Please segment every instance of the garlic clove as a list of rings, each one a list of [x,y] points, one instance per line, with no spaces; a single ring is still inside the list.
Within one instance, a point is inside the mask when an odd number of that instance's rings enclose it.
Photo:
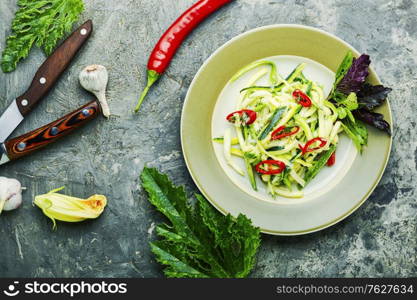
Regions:
[[[15,179],[11,179],[4,177],[0,177],[0,214],[2,210],[7,211],[13,210],[19,207],[22,203],[22,187],[19,181]]]
[[[106,94],[106,89],[108,81],[108,74],[107,70],[104,66],[95,64],[86,67],[80,72],[79,79],[81,86],[88,91],[92,93],[96,96],[100,103],[102,110],[103,114],[107,119],[110,115],[110,110],[107,102],[105,92]]]
[[[4,211],[10,211],[19,208],[23,202],[21,193],[19,193],[12,196],[12,197],[7,200],[6,201],[3,208]]]

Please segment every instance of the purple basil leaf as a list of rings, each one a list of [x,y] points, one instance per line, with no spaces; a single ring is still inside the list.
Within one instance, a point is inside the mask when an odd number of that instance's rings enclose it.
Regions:
[[[380,113],[370,112],[365,109],[358,109],[353,112],[354,116],[358,119],[376,128],[385,132],[391,136],[391,132],[390,125],[384,120],[384,116]]]
[[[358,58],[353,60],[352,64],[346,74],[337,86],[337,90],[347,95],[352,92],[356,93],[360,91],[363,85],[364,84],[369,73],[368,69],[371,62],[369,55],[363,54]]]
[[[359,92],[357,93],[359,106],[362,108],[365,108],[370,111],[383,104],[384,101],[386,100],[387,96],[392,90],[393,89],[385,87],[382,85],[376,85],[374,86],[369,84],[365,84]]]

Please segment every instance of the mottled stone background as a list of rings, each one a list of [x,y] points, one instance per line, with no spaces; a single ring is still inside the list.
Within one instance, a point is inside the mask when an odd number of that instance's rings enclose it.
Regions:
[[[190,193],[197,190],[188,173],[181,154],[179,131],[181,109],[187,89],[193,77],[206,58],[229,39],[245,31],[259,26],[278,23],[296,23],[314,26],[335,34],[372,57],[374,67],[384,83],[394,88],[390,98],[395,122],[393,150],[387,171],[375,192],[359,210],[340,224],[321,232],[301,237],[282,237],[264,236],[253,277],[300,277],[417,276],[417,224],[416,184],[417,170],[416,114],[417,64],[417,0],[356,0],[238,0],[209,19],[186,40],[166,74],[144,104],[140,116],[132,115],[132,109],[145,80],[145,69],[148,55],[161,34],[179,14],[195,1],[191,0],[86,0],[86,9],[80,20],[94,19],[95,32],[87,45],[43,103],[28,117],[14,134],[22,134],[57,118],[90,100],[92,96],[80,88],[77,77],[83,66],[93,63],[105,64],[110,72],[109,98],[114,116],[108,121],[100,119],[61,142],[23,160],[0,167],[0,175],[18,178],[28,188],[24,195],[24,206],[18,210],[0,215],[0,276],[83,277],[92,276],[127,277],[159,277],[164,275],[149,251],[148,241],[153,238],[154,223],[163,220],[150,205],[144,193],[138,186],[138,175],[146,162],[170,174],[176,183],[186,185]],[[52,231],[52,224],[31,202],[34,196],[65,185],[67,193],[82,197],[97,193],[107,194],[110,204],[100,219],[80,224],[58,224],[58,231]],[[37,49],[11,74],[0,73],[0,111],[25,90],[37,68],[46,57]],[[4,49],[4,41],[16,8],[16,0],[1,0],[0,5],[0,50]]]

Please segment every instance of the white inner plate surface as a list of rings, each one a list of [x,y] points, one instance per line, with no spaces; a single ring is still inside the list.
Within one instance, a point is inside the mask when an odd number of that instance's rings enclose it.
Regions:
[[[303,189],[304,197],[299,199],[292,199],[276,196],[275,198],[268,194],[265,183],[256,175],[257,181],[258,191],[254,191],[251,186],[247,176],[242,176],[235,172],[227,163],[224,157],[222,144],[213,142],[213,147],[218,161],[224,171],[233,183],[246,193],[259,200],[275,203],[284,204],[301,203],[299,202],[311,200],[324,194],[337,185],[348,171],[357,155],[357,151],[352,141],[342,133],[339,136],[339,141],[336,152],[336,164],[331,167],[326,167]],[[216,102],[212,119],[212,138],[223,137],[226,128],[232,128],[233,135],[235,132],[233,125],[226,121],[226,116],[236,110],[236,100],[238,99],[241,89],[245,88],[251,76],[259,70],[258,68],[249,72],[233,83],[229,83],[225,86]],[[326,97],[331,92],[335,74],[324,66],[314,61],[307,58],[296,56],[283,55],[261,59],[272,61],[276,63],[278,71],[284,78],[290,74],[299,63],[306,63],[306,67],[303,72],[307,78],[323,86]],[[231,158],[245,171],[245,165],[243,159],[236,157]],[[268,74],[256,84],[263,85],[270,85]]]

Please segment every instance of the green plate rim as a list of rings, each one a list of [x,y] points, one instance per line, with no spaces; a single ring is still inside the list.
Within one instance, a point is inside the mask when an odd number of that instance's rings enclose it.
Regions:
[[[184,136],[183,132],[184,128],[184,116],[185,108],[190,100],[189,96],[190,92],[193,87],[198,76],[215,55],[230,44],[246,35],[267,29],[288,27],[291,28],[300,28],[319,32],[332,38],[342,43],[354,52],[355,56],[361,54],[351,45],[333,34],[317,28],[309,26],[297,24],[274,24],[256,28],[245,32],[236,36],[221,46],[207,58],[194,77],[188,89],[182,109],[180,129],[180,136],[183,155],[187,168],[193,180],[201,192],[212,205],[223,214],[227,216],[228,212],[224,209],[213,199],[209,195],[202,186],[197,177],[191,169],[187,154],[184,148]],[[370,196],[376,188],[382,177],[388,164],[393,142],[392,135],[389,138],[389,144],[385,152],[384,162],[374,183],[372,186],[362,199],[353,207],[345,213],[331,221],[315,227],[299,231],[278,231],[260,228],[261,232],[266,234],[287,236],[300,235],[316,232],[332,226],[348,217],[358,209]],[[393,123],[391,107],[388,98],[386,102],[388,113],[388,122],[390,123],[392,132],[394,131],[394,123]],[[369,67],[374,75],[377,82],[381,84],[380,78],[373,68]]]

